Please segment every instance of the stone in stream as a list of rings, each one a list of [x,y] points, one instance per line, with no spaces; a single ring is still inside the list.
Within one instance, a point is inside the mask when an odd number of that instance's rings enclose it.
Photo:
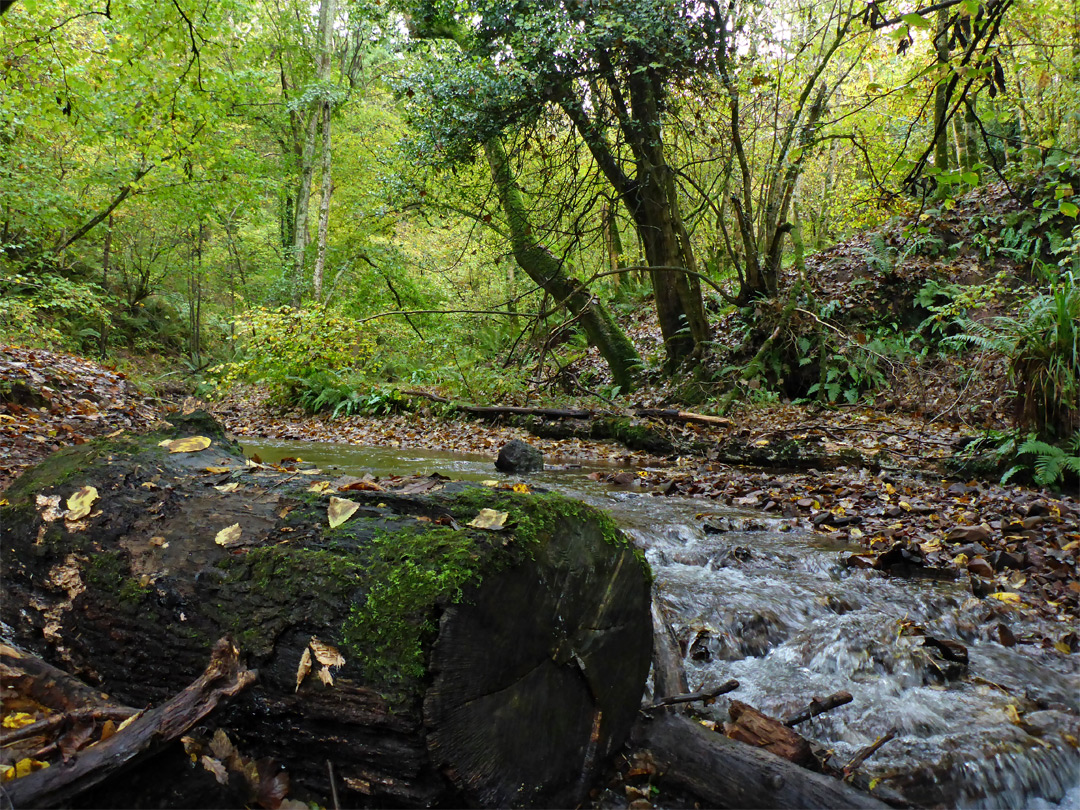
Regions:
[[[249,463],[209,416],[178,418],[171,432],[101,441],[62,450],[14,482],[0,511],[3,548],[0,571],[5,590],[0,615],[18,642],[131,706],[161,703],[200,673],[215,640],[229,634],[259,674],[255,684],[212,718],[248,757],[272,757],[289,771],[293,796],[330,806],[330,761],[341,806],[573,806],[581,802],[606,759],[622,744],[636,716],[651,658],[650,573],[641,553],[597,510],[558,495],[521,494],[432,479],[422,495],[389,490],[336,492],[319,474]],[[144,805],[177,785],[152,774],[133,787],[109,783]],[[498,516],[496,531],[469,525],[485,508]],[[161,442],[195,434],[213,443],[160,446]],[[81,491],[84,507],[67,512],[68,498]],[[118,806],[126,794],[109,793]],[[331,529],[328,515],[344,520]]]
[[[525,442],[518,439],[513,439],[502,447],[494,466],[502,472],[515,474],[538,471],[542,471],[544,467],[544,459],[541,451]]]

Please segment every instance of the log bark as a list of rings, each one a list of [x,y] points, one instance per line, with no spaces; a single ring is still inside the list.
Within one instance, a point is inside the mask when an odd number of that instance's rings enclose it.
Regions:
[[[806,770],[764,750],[738,742],[711,731],[691,720],[674,714],[662,713],[635,728],[635,743],[649,751],[662,781],[701,798],[703,806],[722,808],[817,808],[832,810],[840,808],[870,808],[885,810],[889,805],[836,779]]]
[[[338,491],[329,476],[248,464],[209,417],[192,416],[169,432],[68,448],[13,483],[0,510],[4,553],[0,570],[7,591],[0,612],[19,642],[135,707],[165,700],[199,673],[213,640],[230,633],[261,677],[231,705],[220,721],[232,741],[253,758],[273,757],[292,775],[291,795],[327,803],[332,792],[327,761],[331,763],[342,806],[428,806],[435,803],[504,806],[567,806],[579,802],[597,765],[623,743],[639,707],[651,655],[649,575],[643,558],[604,515],[570,499],[493,491],[434,478],[408,482],[408,491]],[[86,485],[98,491],[89,516],[64,518],[66,498]],[[208,449],[173,453],[157,442],[194,433],[212,441]],[[357,504],[354,514],[334,529],[327,524],[331,497]],[[486,529],[469,525],[484,509],[492,510]],[[304,657],[313,658],[309,675],[297,680]],[[330,645],[345,661],[340,664],[319,645]]]

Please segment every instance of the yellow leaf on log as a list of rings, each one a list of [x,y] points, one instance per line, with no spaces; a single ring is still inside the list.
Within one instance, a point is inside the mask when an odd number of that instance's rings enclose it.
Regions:
[[[346,499],[342,499],[332,496],[329,503],[327,515],[330,528],[336,528],[344,523],[356,512],[360,505],[359,503]]]
[[[67,501],[67,505],[68,511],[64,518],[69,521],[77,521],[89,515],[98,497],[98,492],[94,486],[85,486],[69,497]]]
[[[194,436],[165,441],[160,443],[159,446],[167,447],[171,453],[192,452],[197,452],[206,449],[211,446],[212,442],[211,438],[200,436]]]

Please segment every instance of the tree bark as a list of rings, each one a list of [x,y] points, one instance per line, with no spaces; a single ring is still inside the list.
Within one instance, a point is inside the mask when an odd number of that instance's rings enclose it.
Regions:
[[[562,263],[534,238],[527,208],[513,177],[504,145],[497,136],[485,143],[485,152],[511,237],[513,254],[518,265],[532,280],[578,320],[591,345],[596,346],[608,365],[616,384],[624,391],[633,390],[641,362],[636,350],[621,328],[617,325],[601,302],[581,283],[567,274]]]
[[[248,464],[211,419],[198,416],[180,420],[169,433],[70,448],[21,477],[5,494],[11,504],[0,508],[4,551],[0,569],[6,591],[0,614],[20,643],[88,678],[123,703],[138,706],[166,699],[200,672],[213,639],[229,633],[260,673],[258,682],[232,705],[220,725],[252,759],[269,756],[286,765],[297,798],[310,797],[329,807],[331,761],[342,806],[572,806],[582,801],[597,764],[621,745],[637,713],[651,656],[648,566],[605,516],[567,498],[502,493],[434,478],[406,479],[398,486],[345,479],[321,494],[308,488],[327,477]],[[91,515],[70,522],[42,504],[57,503],[88,484],[98,491]],[[157,443],[194,432],[213,441],[202,451],[170,452]],[[358,510],[336,529],[327,524],[330,496],[358,503]],[[470,527],[483,508],[505,513],[501,530]],[[213,489],[227,482],[238,485],[229,493]]]
[[[322,163],[322,181],[316,264],[313,273],[313,289],[315,300],[320,303],[323,299],[323,280],[326,258],[329,224],[330,202],[333,189],[332,172],[331,106],[329,102],[324,102],[322,108],[323,126]]]

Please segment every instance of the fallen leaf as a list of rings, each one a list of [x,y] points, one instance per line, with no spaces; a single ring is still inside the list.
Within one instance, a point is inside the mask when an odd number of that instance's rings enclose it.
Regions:
[[[315,657],[318,662],[326,666],[335,666],[339,667],[345,665],[345,660],[336,647],[325,643],[313,636],[309,642],[309,646]]]
[[[308,492],[319,494],[327,492],[331,489],[331,483],[325,480],[314,482],[310,487],[306,488]]]
[[[1019,605],[1021,604],[1021,600],[1019,594],[1008,592],[996,592],[989,594],[989,597],[996,599],[1006,604]]]
[[[219,760],[211,758],[207,755],[203,755],[199,761],[205,769],[213,774],[218,783],[224,785],[228,784],[228,775],[225,767]]]
[[[3,717],[2,727],[9,729],[17,729],[35,722],[34,715],[24,712],[15,712]]]
[[[226,547],[238,544],[241,538],[242,530],[239,523],[235,523],[230,526],[219,531],[215,537],[215,543]]]
[[[531,492],[531,490],[527,484],[523,483],[515,483],[512,488],[513,492],[520,494],[527,494]]]
[[[476,528],[494,531],[498,531],[503,529],[509,516],[507,512],[502,512],[486,508],[483,508],[474,519],[466,525]]]
[[[158,446],[167,447],[171,453],[178,453],[197,452],[206,449],[211,446],[212,442],[211,438],[200,436],[195,436],[163,441]]]
[[[214,486],[214,489],[224,493],[230,493],[236,491],[239,486],[239,482],[231,482],[226,484]]]
[[[327,686],[333,686],[334,681],[328,667],[324,666],[318,670],[317,676],[322,683]]]
[[[89,515],[92,510],[94,504],[99,497],[96,488],[92,486],[85,486],[79,490],[68,498],[67,503],[68,510],[65,516],[65,519],[72,522],[77,521]]]
[[[342,499],[331,496],[328,508],[328,519],[330,528],[335,528],[346,522],[360,507],[359,503],[346,499]]]
[[[309,648],[305,647],[297,669],[296,680],[296,689],[293,691],[298,691],[299,687],[303,681],[310,672],[312,667],[312,657]]]
[[[203,468],[203,472],[210,474],[222,474],[230,472],[231,468],[227,466],[210,466]]]
[[[2,782],[24,777],[36,771],[49,767],[49,763],[29,758],[20,759],[14,766],[6,767],[2,772]]]

